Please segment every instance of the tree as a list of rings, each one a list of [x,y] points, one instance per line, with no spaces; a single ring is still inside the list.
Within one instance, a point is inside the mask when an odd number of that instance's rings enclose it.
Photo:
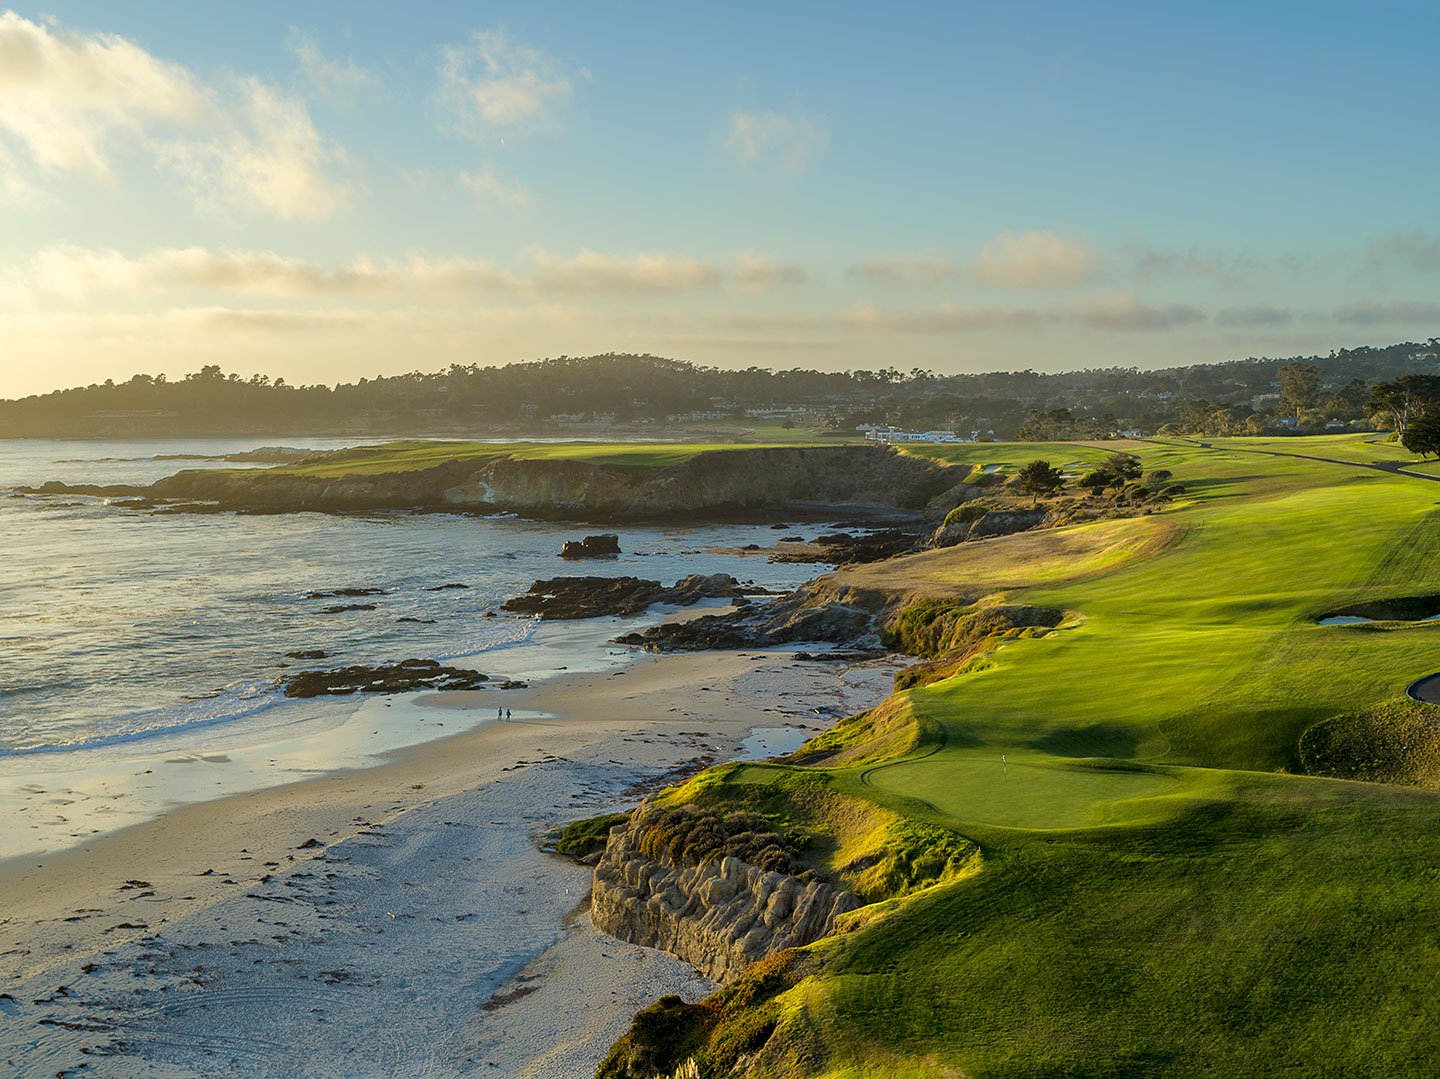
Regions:
[[[1440,397],[1440,377],[1430,375],[1410,374],[1375,385],[1371,395],[1371,405],[1376,411],[1388,414],[1392,427],[1403,440],[1412,419],[1428,410]]]
[[[1291,362],[1278,369],[1279,393],[1282,402],[1289,409],[1293,409],[1297,422],[1304,411],[1315,405],[1321,372],[1318,366]]]
[[[1133,455],[1125,453],[1116,453],[1109,456],[1100,470],[1109,474],[1117,480],[1124,481],[1136,479],[1141,475],[1142,469],[1140,460]]]
[[[1401,437],[1401,443],[1406,449],[1423,457],[1433,454],[1440,458],[1440,408],[1431,408],[1412,419]]]
[[[1018,474],[1020,488],[1034,496],[1034,504],[1038,504],[1038,498],[1043,494],[1050,494],[1064,484],[1064,478],[1060,469],[1052,466],[1047,460],[1036,459],[1026,464]]]

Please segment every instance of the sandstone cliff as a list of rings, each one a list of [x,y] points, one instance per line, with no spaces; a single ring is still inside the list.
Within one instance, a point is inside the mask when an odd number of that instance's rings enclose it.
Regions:
[[[688,962],[712,979],[725,982],[739,976],[750,964],[786,949],[812,943],[832,931],[839,916],[862,905],[854,895],[817,880],[806,882],[787,874],[763,869],[732,856],[707,858],[679,857],[644,841],[644,806],[630,823],[613,828],[595,874],[592,895],[592,919],[599,928],[624,941],[664,950]]]

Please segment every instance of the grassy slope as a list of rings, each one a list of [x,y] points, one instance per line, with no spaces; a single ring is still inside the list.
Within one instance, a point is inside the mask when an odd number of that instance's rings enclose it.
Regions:
[[[822,770],[829,788],[971,836],[985,850],[985,869],[964,881],[927,890],[816,948],[819,969],[779,998],[782,1020],[770,1046],[777,1061],[807,1059],[803,1074],[985,1075],[1254,1074],[1291,1069],[1332,1074],[1408,1074],[1440,1059],[1440,1010],[1430,990],[1440,966],[1440,798],[1430,792],[1289,775],[1301,731],[1317,721],[1397,700],[1411,679],[1439,668],[1440,623],[1381,630],[1315,626],[1313,616],[1346,601],[1436,591],[1440,489],[1416,479],[1314,461],[1254,455],[1241,439],[1210,450],[1184,444],[1132,446],[1148,468],[1169,467],[1189,488],[1189,501],[1160,516],[1090,525],[1045,537],[1062,549],[1114,550],[1076,537],[1118,530],[1171,532],[1139,557],[1111,557],[1067,577],[1027,536],[972,545],[858,572],[1002,586],[1011,601],[1062,607],[1080,616],[1050,636],[1007,643],[977,670],[910,692],[908,704],[928,735],[901,761]],[[1086,459],[1068,447],[925,447],[925,455],[973,462]],[[1370,460],[1353,438],[1323,440],[1319,455]],[[763,785],[786,770],[749,767],[731,781]],[[1306,440],[1286,440],[1281,449],[1304,452]]]

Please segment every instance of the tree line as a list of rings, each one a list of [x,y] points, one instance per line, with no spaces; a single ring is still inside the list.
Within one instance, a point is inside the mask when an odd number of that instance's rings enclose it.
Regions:
[[[1114,368],[1048,373],[1033,370],[950,375],[891,367],[833,372],[808,369],[722,368],[644,354],[563,356],[501,366],[466,365],[327,385],[294,385],[262,375],[242,376],[210,362],[182,378],[145,374],[0,403],[0,436],[272,434],[470,434],[557,429],[578,423],[743,422],[755,410],[795,410],[804,424],[849,433],[865,422],[922,430],[947,429],[966,437],[1101,438],[1129,430],[1217,435],[1320,430],[1381,422],[1398,430],[1428,416],[1427,405],[1417,404],[1401,423],[1373,397],[1374,387],[1405,377],[1440,378],[1440,338],[1342,350],[1324,356],[1247,359],[1150,371]]]

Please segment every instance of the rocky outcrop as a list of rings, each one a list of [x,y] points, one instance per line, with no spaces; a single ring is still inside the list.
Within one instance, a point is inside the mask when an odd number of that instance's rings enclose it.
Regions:
[[[622,552],[617,534],[599,534],[587,536],[580,540],[564,541],[559,557],[567,559],[581,559],[619,556]]]
[[[860,534],[841,532],[818,536],[802,546],[792,546],[788,549],[777,544],[769,559],[772,563],[802,563],[818,561],[828,562],[838,566],[879,561],[916,550],[920,546],[921,534],[912,530],[888,528]],[[780,544],[794,544],[792,540],[781,540]]]
[[[594,925],[621,940],[666,951],[688,962],[710,978],[723,982],[736,978],[750,964],[788,948],[810,944],[834,930],[838,917],[862,905],[855,895],[818,880],[804,882],[789,874],[761,869],[736,857],[676,858],[662,849],[646,853],[644,806],[628,824],[613,828],[594,876],[591,909]]]
[[[877,446],[833,446],[740,449],[703,452],[671,466],[633,467],[555,458],[534,459],[508,456],[456,460],[422,470],[335,475],[335,470],[195,470],[182,472],[147,487],[49,484],[21,489],[29,493],[144,497],[138,508],[156,508],[167,503],[198,511],[204,502],[222,509],[259,513],[303,511],[342,512],[387,509],[485,513],[506,512],[561,518],[653,519],[715,515],[784,504],[849,505],[921,510],[930,499],[954,485],[965,471]],[[311,458],[307,467],[325,459]]]
[[[489,681],[488,676],[474,670],[444,666],[433,660],[411,659],[399,663],[373,666],[355,666],[323,671],[303,671],[281,677],[285,696],[305,698],[326,695],[344,695],[358,692],[373,693],[399,693],[418,689],[445,690],[475,689]]]
[[[949,547],[965,541],[1014,534],[1043,526],[1047,517],[1047,510],[1042,508],[1019,509],[986,507],[978,503],[970,503],[949,515],[930,538],[930,547]]]
[[[828,643],[867,652],[880,651],[876,611],[849,601],[852,597],[838,597],[816,589],[813,584],[770,602],[754,604],[736,611],[654,626],[616,638],[616,643],[638,646],[654,652],[751,648],[801,642]]]
[[[567,620],[616,615],[626,616],[636,614],[657,603],[668,603],[687,607],[705,598],[740,598],[745,592],[764,593],[764,589],[744,588],[728,574],[688,575],[669,588],[659,582],[632,577],[567,577],[536,581],[526,594],[507,600],[501,608],[508,611],[537,615],[543,620]]]

